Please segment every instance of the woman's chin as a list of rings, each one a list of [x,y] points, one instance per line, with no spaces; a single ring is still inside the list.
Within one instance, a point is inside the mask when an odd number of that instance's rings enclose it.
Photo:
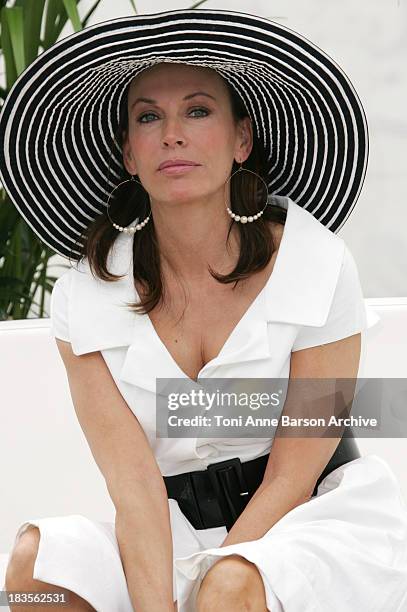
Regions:
[[[201,192],[193,191],[190,189],[187,190],[183,189],[168,189],[161,195],[163,196],[157,198],[159,201],[177,204],[186,203],[197,201],[201,200],[208,197],[207,193],[202,191]]]

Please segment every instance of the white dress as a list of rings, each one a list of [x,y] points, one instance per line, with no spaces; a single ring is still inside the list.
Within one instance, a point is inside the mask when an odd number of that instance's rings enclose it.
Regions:
[[[322,481],[314,498],[290,511],[259,539],[219,548],[227,534],[226,527],[196,530],[183,514],[175,500],[169,500],[174,556],[173,599],[178,601],[178,612],[194,612],[196,594],[203,576],[217,558],[237,553],[257,565],[263,580],[268,608],[274,612],[407,612],[407,510],[395,476],[387,463],[372,453],[337,468]],[[291,352],[341,339],[362,331],[362,347],[365,331],[380,318],[367,314],[355,262],[343,239],[334,234],[288,197],[275,196],[277,203],[287,209],[287,221],[272,275],[229,336],[219,354],[201,369],[198,378],[289,378]],[[131,235],[119,234],[109,255],[109,270],[126,275],[117,283],[108,283],[94,279],[85,262],[63,274],[55,284],[51,304],[52,335],[71,342],[74,353],[78,355],[100,350],[121,393],[146,433],[162,474],[166,476],[205,468],[211,463],[235,457],[247,461],[269,453],[273,438],[157,438],[155,431],[155,378],[188,378],[175,362],[156,332],[148,316],[135,315],[123,307],[123,303],[135,300],[131,274]],[[70,589],[88,601],[99,612],[132,612],[133,608],[129,597],[113,523],[99,522],[81,515],[28,518],[19,528],[19,534],[31,523],[40,529],[40,545],[34,568],[34,578]]]

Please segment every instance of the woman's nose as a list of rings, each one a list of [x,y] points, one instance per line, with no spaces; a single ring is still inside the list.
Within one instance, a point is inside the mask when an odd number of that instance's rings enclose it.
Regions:
[[[163,128],[162,139],[165,144],[183,143],[185,140],[179,120],[176,118],[172,119],[168,119],[163,122]]]

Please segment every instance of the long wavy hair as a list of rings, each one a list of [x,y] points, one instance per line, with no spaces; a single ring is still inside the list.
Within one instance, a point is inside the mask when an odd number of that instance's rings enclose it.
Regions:
[[[269,202],[262,215],[256,222],[244,224],[238,223],[238,229],[240,233],[240,253],[235,267],[230,273],[223,275],[219,274],[208,265],[208,271],[220,284],[237,283],[257,271],[264,269],[272,257],[275,247],[270,229],[269,222],[285,225],[287,210],[271,202],[269,197]],[[129,303],[128,306],[138,314],[148,314],[162,300],[165,289],[160,264],[160,249],[155,230],[153,217],[141,231],[136,231],[133,236],[133,278],[143,286],[143,295],[137,294],[141,301]],[[84,231],[81,238],[83,243],[80,259],[87,258],[92,274],[102,280],[113,282],[124,276],[111,273],[107,268],[108,254],[118,234],[104,211]],[[120,187],[110,199],[109,212],[112,219],[121,226],[127,226],[138,217],[142,220],[147,216],[150,208],[149,193],[137,182],[131,181]],[[267,193],[264,183],[252,173],[243,171],[235,175],[230,181],[231,208],[236,214],[249,216],[254,215],[264,207]],[[263,145],[253,130],[253,148],[243,167],[254,172],[267,182],[267,161]],[[123,97],[118,126],[114,138],[121,151],[128,132],[128,120],[127,99],[130,82]],[[233,118],[235,123],[249,115],[241,98],[231,85],[223,78],[227,87]],[[116,184],[132,178],[123,165],[123,172]],[[226,240],[227,246],[232,227],[235,221],[231,220]],[[240,167],[234,160],[231,171],[231,175]]]

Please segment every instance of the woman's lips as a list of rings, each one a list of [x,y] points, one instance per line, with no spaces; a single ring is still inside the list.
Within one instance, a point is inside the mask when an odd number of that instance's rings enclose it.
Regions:
[[[166,167],[161,169],[160,172],[163,173],[171,175],[174,174],[179,174],[193,169],[198,167],[198,165],[183,165],[178,165],[168,166]]]

